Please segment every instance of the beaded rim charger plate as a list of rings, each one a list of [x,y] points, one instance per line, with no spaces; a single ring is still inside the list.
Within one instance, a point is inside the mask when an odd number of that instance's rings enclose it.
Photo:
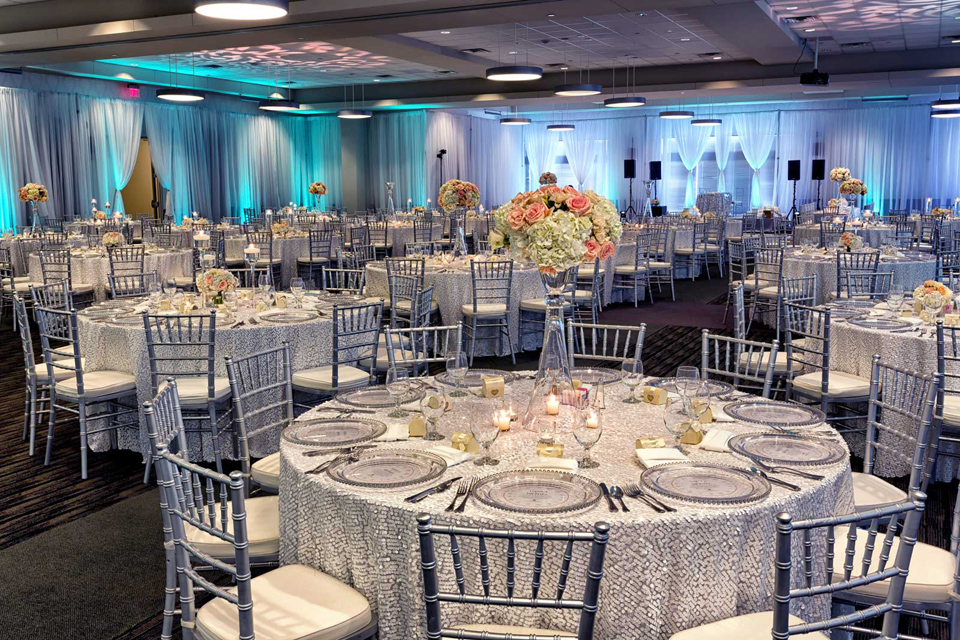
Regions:
[[[681,462],[655,466],[644,471],[641,477],[641,483],[646,487],[669,498],[702,504],[727,505],[754,502],[764,499],[770,492],[770,483],[764,478],[745,469],[716,464]]]
[[[395,402],[387,390],[385,385],[374,385],[352,390],[340,392],[335,397],[335,401],[343,404],[360,407],[375,408],[390,408],[395,406]],[[402,397],[400,404],[405,404],[422,399],[426,393],[420,388],[411,388],[411,390]]]
[[[289,311],[284,313],[261,316],[260,319],[265,322],[280,324],[290,324],[304,322],[317,318],[318,316],[315,312],[309,311]]]
[[[543,515],[565,513],[591,507],[599,501],[602,495],[599,485],[585,476],[564,472],[545,470],[521,470],[500,472],[481,479],[475,488],[473,494],[481,503],[494,508],[512,512]]]
[[[115,308],[107,308],[89,307],[78,312],[78,315],[94,319],[112,319],[119,313],[125,312],[121,309]]]
[[[882,330],[894,330],[907,328],[913,326],[909,323],[898,319],[869,316],[861,316],[847,319],[848,324],[863,328]]]
[[[461,387],[481,387],[483,383],[483,376],[498,376],[503,377],[505,383],[512,382],[515,378],[514,374],[507,371],[492,369],[469,369],[461,382]],[[456,382],[450,372],[444,371],[435,377],[436,382],[446,385],[455,386]]]
[[[724,405],[723,410],[729,417],[742,422],[781,427],[801,427],[812,426],[822,423],[826,418],[823,412],[815,408],[793,403],[764,400],[744,400]]]
[[[379,489],[390,489],[410,486],[431,481],[443,474],[447,467],[445,460],[439,456],[428,452],[408,449],[393,449],[391,450],[367,450],[339,460],[330,465],[327,472],[332,479],[352,486]]]
[[[621,378],[620,374],[616,370],[584,367],[576,367],[569,370],[572,378],[576,378],[587,384],[597,384],[602,381],[605,384],[617,383]]]
[[[708,392],[710,396],[726,395],[735,391],[733,386],[724,382],[713,380],[708,380],[704,382],[708,388]],[[666,377],[662,378],[653,378],[646,383],[647,385],[664,389],[669,393],[678,393],[676,385],[677,378],[673,377]]]
[[[379,437],[386,432],[386,425],[380,421],[368,419],[321,419],[295,423],[283,430],[282,435],[283,439],[296,444],[327,447],[339,447],[362,443]]]
[[[832,440],[822,439],[810,439],[802,436],[789,434],[755,433],[736,435],[727,444],[733,453],[774,465],[795,465],[814,466],[829,465],[845,460],[847,453],[843,446]]]
[[[109,321],[111,324],[129,326],[143,325],[143,313],[137,313],[139,314],[125,315],[116,317]]]

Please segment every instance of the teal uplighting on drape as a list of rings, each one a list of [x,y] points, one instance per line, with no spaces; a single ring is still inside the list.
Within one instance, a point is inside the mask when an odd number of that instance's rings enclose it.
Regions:
[[[425,206],[428,198],[435,202],[436,194],[426,193],[425,146],[427,131],[425,110],[379,114],[369,121],[368,139],[369,175],[359,179],[368,181],[368,198],[382,208],[386,206],[385,182],[395,182],[394,203],[398,208],[405,205],[408,199],[416,206]]]

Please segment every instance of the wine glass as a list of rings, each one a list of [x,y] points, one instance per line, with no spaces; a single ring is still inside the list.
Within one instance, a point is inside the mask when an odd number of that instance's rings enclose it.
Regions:
[[[690,419],[684,407],[684,401],[668,397],[663,407],[662,417],[665,429],[673,438],[674,442],[674,446],[682,451],[681,438],[687,429]]]
[[[636,390],[641,384],[643,380],[643,366],[641,360],[631,360],[623,363],[622,368],[622,376],[621,381],[628,390],[628,395],[623,402],[632,404],[640,402],[635,396]]]
[[[462,382],[468,371],[468,363],[467,354],[461,350],[456,350],[446,356],[446,369],[454,380],[457,388],[449,395],[452,397],[463,397],[468,395],[460,389]]]
[[[589,408],[577,413],[572,424],[573,435],[577,441],[584,449],[584,455],[580,463],[580,467],[585,469],[596,468],[600,465],[590,457],[590,450],[598,441],[602,434],[602,413],[599,409]]]
[[[896,285],[891,287],[890,291],[887,297],[887,305],[892,317],[894,318],[898,317],[904,301],[905,295],[901,287]]]
[[[691,396],[687,409],[688,414],[690,418],[698,422],[710,407],[710,398],[709,389],[706,384],[701,384]]]
[[[295,300],[296,305],[298,308],[302,306],[302,298],[304,291],[304,282],[302,278],[297,277],[290,280],[290,290]]]
[[[257,280],[258,287],[262,295],[265,295],[271,286],[270,281],[269,275],[267,273],[263,273],[258,276],[258,282]]]
[[[408,371],[394,367],[388,369],[386,377],[386,388],[395,406],[394,411],[388,414],[388,417],[397,418],[405,417],[406,412],[400,408],[401,401],[408,393],[410,389],[410,380]]]
[[[678,393],[686,405],[691,397],[700,388],[700,373],[697,367],[691,366],[679,366],[676,372],[675,385]]]
[[[499,464],[499,460],[494,459],[490,455],[490,447],[496,439],[500,432],[500,428],[496,420],[497,414],[497,410],[491,413],[481,412],[474,415],[464,416],[464,420],[471,420],[471,432],[475,440],[483,447],[484,453],[483,457],[476,460],[475,464],[479,466],[494,466]]]
[[[434,441],[444,440],[443,436],[437,432],[437,421],[441,418],[445,411],[446,400],[441,394],[428,394],[420,401],[420,409],[428,423],[428,428],[423,440]]]
[[[937,293],[933,293],[925,295],[922,301],[924,311],[928,314],[928,322],[934,323],[939,315],[945,304],[945,300],[943,296]]]

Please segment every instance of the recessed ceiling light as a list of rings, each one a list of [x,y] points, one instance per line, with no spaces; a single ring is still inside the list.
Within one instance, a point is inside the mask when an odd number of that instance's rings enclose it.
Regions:
[[[567,70],[570,68],[566,66],[563,66],[559,68],[562,70]]]
[[[712,56],[712,59],[715,60],[721,60],[722,58],[722,56],[720,55],[719,55]]]
[[[602,93],[602,86],[598,84],[577,83],[557,85],[554,89],[555,95],[577,97],[595,95]]]
[[[547,17],[551,18],[556,16],[557,15],[553,13],[549,13],[548,15],[547,13]]]
[[[486,77],[488,80],[513,82],[520,81],[536,80],[542,78],[542,68],[531,66],[502,66],[490,68],[486,70]]]
[[[452,32],[448,31],[440,31],[440,34],[444,35],[448,35]]]
[[[374,79],[374,82],[381,82],[381,80],[379,79]]]
[[[289,10],[289,0],[194,0],[195,12],[206,17],[231,20],[264,20],[280,18],[286,16]]]
[[[951,43],[954,44],[960,44],[960,37],[954,36],[955,37],[951,37]]]
[[[516,51],[510,51],[509,50],[508,55],[517,55],[518,52]]]
[[[635,14],[638,17],[645,17],[647,14],[643,12],[639,12]]]
[[[808,28],[804,30],[807,33],[815,32],[817,30],[814,28]]]
[[[683,42],[689,42],[690,40],[690,38],[681,38],[680,41]]]
[[[299,103],[289,100],[283,100],[272,99],[264,101],[260,101],[258,109],[266,111],[287,112],[300,110],[301,106]]]
[[[343,119],[366,119],[372,117],[372,111],[361,109],[342,109],[337,112],[337,117]]]
[[[783,9],[790,11],[797,10],[798,8],[798,6],[787,6]]]
[[[186,88],[169,88],[156,90],[156,98],[173,102],[195,102],[204,100],[204,93],[195,90]]]

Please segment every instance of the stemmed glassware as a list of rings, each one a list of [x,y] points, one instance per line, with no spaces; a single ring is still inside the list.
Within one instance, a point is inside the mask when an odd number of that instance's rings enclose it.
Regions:
[[[500,431],[500,427],[496,420],[497,416],[497,410],[490,414],[483,412],[470,416],[464,416],[464,420],[471,420],[471,432],[475,440],[483,447],[484,455],[475,461],[475,465],[480,466],[494,466],[499,464],[499,460],[492,458],[490,454],[490,447],[499,435]]]
[[[587,408],[577,413],[572,425],[573,436],[584,449],[584,455],[580,463],[580,468],[589,469],[599,467],[599,463],[590,457],[590,450],[598,441],[602,434],[602,411],[596,408]]]
[[[673,399],[668,396],[663,408],[662,418],[667,432],[673,436],[675,448],[682,450],[681,439],[687,427],[690,420],[685,409],[685,403],[681,400]]]
[[[445,439],[442,435],[437,432],[437,421],[441,418],[445,411],[446,402],[442,395],[436,394],[428,394],[420,401],[420,409],[428,424],[427,432],[424,437],[424,440],[431,441],[437,441]]]
[[[294,298],[297,308],[302,308],[302,297],[304,293],[304,282],[302,278],[297,277],[290,280],[290,291]]]
[[[262,296],[265,296],[271,285],[269,276],[265,272],[258,277],[257,284],[260,292]]]
[[[640,402],[636,397],[636,389],[643,383],[643,363],[639,360],[632,360],[623,363],[621,381],[628,390],[628,395],[622,402],[633,404]]]
[[[675,378],[675,384],[677,391],[681,398],[685,407],[689,405],[692,397],[698,390],[701,384],[700,373],[697,367],[691,366],[680,366],[677,370]]]
[[[401,400],[409,393],[411,383],[408,371],[394,367],[388,369],[386,377],[386,389],[395,405],[394,411],[388,414],[388,417],[397,418],[405,417],[407,413],[400,409]]]
[[[887,305],[891,315],[894,319],[898,317],[903,304],[905,296],[902,287],[895,285],[891,287],[891,288],[887,298]]]
[[[461,384],[467,373],[469,368],[467,354],[461,350],[457,350],[448,354],[445,361],[446,369],[454,380],[456,384],[456,389],[450,393],[450,397],[465,397],[467,394],[461,390]]]

